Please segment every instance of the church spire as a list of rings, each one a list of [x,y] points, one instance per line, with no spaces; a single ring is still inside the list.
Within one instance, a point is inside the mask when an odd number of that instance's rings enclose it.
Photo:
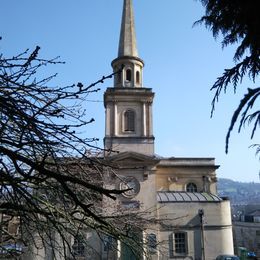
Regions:
[[[126,56],[137,57],[138,57],[138,54],[136,42],[135,28],[134,21],[134,16],[133,11],[132,0],[124,0],[124,4],[122,16],[121,28],[119,45],[118,54],[118,58]]]
[[[143,87],[143,72],[144,62],[138,56],[136,42],[134,20],[132,0],[124,0],[121,28],[118,57],[111,62],[114,74],[114,87],[107,89],[104,95],[104,103],[106,110],[106,134],[104,140],[105,151],[109,154],[116,151],[121,152],[129,151],[154,156],[154,141],[152,125],[152,105],[154,94],[150,88]]]
[[[112,61],[111,65],[115,74],[114,81],[114,87],[118,87],[120,88],[124,87],[129,88],[139,88],[143,87],[143,77],[142,73],[144,65],[144,62],[138,57],[138,53],[136,43],[134,19],[132,0],[124,0],[123,10],[122,15],[121,29],[120,36],[118,53],[118,57]]]

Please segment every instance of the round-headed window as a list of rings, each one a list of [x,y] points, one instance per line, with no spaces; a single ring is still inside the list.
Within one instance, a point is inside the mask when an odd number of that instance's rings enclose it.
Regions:
[[[126,80],[130,82],[132,77],[131,69],[127,69],[126,72]]]
[[[186,186],[186,191],[189,192],[197,192],[197,188],[196,184],[192,183],[188,183]]]
[[[135,130],[135,113],[134,111],[129,109],[130,110],[126,110],[124,114],[124,131],[127,132],[134,132]]]
[[[139,84],[140,84],[140,72],[138,71],[136,71],[136,83]]]

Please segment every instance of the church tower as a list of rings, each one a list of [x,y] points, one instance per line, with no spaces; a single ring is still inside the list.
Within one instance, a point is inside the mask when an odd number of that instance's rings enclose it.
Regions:
[[[106,155],[112,155],[116,152],[136,152],[152,156],[154,153],[154,139],[152,125],[152,105],[154,94],[150,88],[143,87],[143,70],[144,64],[143,60],[139,58],[137,48],[136,41],[132,0],[124,0],[119,46],[117,58],[113,60],[111,64],[114,72],[116,73],[114,77],[114,86],[107,89],[104,95],[104,104],[106,112],[106,120],[104,144]]]

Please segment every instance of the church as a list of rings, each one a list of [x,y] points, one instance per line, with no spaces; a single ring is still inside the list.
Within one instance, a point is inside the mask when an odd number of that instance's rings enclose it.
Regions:
[[[71,241],[75,254],[71,259],[83,260],[87,259],[96,260],[136,260],[147,259],[147,255],[153,260],[183,259],[198,260],[213,260],[219,255],[234,253],[230,204],[229,199],[219,197],[217,193],[217,182],[216,171],[219,166],[215,164],[214,158],[201,158],[171,157],[167,158],[159,156],[154,152],[153,117],[153,101],[155,94],[151,88],[145,87],[143,82],[144,62],[139,56],[137,48],[132,0],[124,0],[118,55],[112,62],[112,67],[115,74],[113,87],[107,88],[104,94],[105,120],[104,154],[102,159],[116,166],[118,178],[112,178],[106,183],[107,187],[125,190],[117,199],[117,207],[124,211],[151,212],[151,218],[158,220],[157,225],[149,226],[140,235],[140,241],[145,241],[144,249],[148,254],[143,254],[137,257],[123,244],[116,240],[116,247],[110,247],[112,239],[108,237],[106,243],[92,232],[87,235],[92,251],[84,250],[84,246],[79,244],[79,241]],[[36,252],[38,257],[26,255],[21,259],[32,260],[45,260],[54,259],[47,249]],[[64,257],[55,257],[60,260]],[[110,207],[109,203],[105,206]]]
[[[106,158],[119,166],[119,173],[123,180],[115,182],[115,188],[132,188],[119,197],[122,208],[146,210],[156,207],[155,216],[163,222],[150,233],[146,232],[147,239],[154,241],[152,248],[152,259],[215,259],[220,254],[234,254],[230,205],[229,199],[218,197],[216,185],[217,181],[216,171],[219,166],[215,164],[214,158],[180,158],[176,157],[164,158],[156,155],[154,149],[153,122],[153,101],[155,94],[152,90],[143,85],[144,62],[139,56],[137,48],[135,30],[132,0],[124,0],[121,28],[118,52],[118,57],[112,61],[113,72],[121,71],[115,75],[113,87],[107,88],[104,94],[105,118],[106,118],[104,144]],[[121,250],[115,259],[136,259],[132,256],[126,256]]]

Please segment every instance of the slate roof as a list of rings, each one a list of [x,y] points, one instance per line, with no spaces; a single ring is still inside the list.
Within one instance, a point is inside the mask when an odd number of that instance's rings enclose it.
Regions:
[[[201,193],[197,192],[186,192],[180,191],[182,192],[170,191],[160,191],[158,192],[157,193],[157,201],[160,203],[167,203],[186,202],[219,202],[223,201],[223,199],[216,195],[209,193],[204,193],[206,192]]]

